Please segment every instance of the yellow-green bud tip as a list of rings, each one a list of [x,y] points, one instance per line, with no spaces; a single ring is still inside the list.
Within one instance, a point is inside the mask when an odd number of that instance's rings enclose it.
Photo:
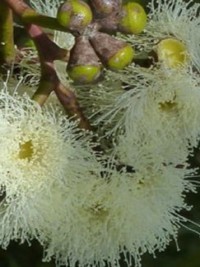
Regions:
[[[84,28],[89,24],[90,24],[93,18],[92,12],[88,4],[80,0],[68,0],[63,3],[58,10],[57,15],[57,19],[60,25],[61,25],[69,29],[75,29]]]
[[[131,45],[126,45],[126,46],[119,50],[115,55],[110,58],[107,64],[110,69],[115,70],[120,70],[122,69],[132,62],[134,55],[134,51]]]
[[[120,22],[119,23],[119,27],[121,31],[126,33],[133,34],[137,34],[141,33],[144,29],[146,25],[147,21],[147,16],[145,11],[141,5],[137,3],[131,2],[130,3],[124,4],[122,8],[122,14],[123,14]]]
[[[71,79],[78,83],[83,83],[87,84],[88,83],[92,83],[96,81],[99,77],[101,73],[101,66],[83,65],[78,65],[80,66],[75,66],[67,69],[68,73],[68,74]]]
[[[182,42],[176,39],[172,38],[168,38],[159,42],[159,43],[156,50],[158,56],[158,60],[162,62],[168,67],[175,68],[179,66],[184,65],[187,61],[188,59],[186,47]]]

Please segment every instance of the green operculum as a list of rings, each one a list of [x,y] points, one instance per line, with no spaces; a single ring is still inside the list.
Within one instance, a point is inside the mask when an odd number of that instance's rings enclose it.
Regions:
[[[68,70],[68,74],[71,79],[78,83],[91,83],[97,80],[99,77],[101,73],[101,66],[87,65],[80,65],[78,66],[74,66],[69,68]]]
[[[122,69],[132,62],[134,56],[134,52],[133,48],[129,45],[126,45],[118,51],[117,50],[116,54],[111,57],[108,62],[108,67],[113,70],[120,70]]]

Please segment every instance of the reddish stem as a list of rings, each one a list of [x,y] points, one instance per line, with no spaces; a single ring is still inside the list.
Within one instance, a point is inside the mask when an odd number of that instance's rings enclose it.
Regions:
[[[27,30],[30,36],[34,41],[37,48],[39,44],[40,48],[45,47],[42,52],[43,56],[51,60],[56,60],[54,59],[61,60],[67,60],[69,56],[69,51],[61,48],[57,45],[51,40],[49,38],[42,30],[40,27],[30,23],[24,23]],[[35,14],[36,12],[25,3],[21,0],[3,0],[23,22],[23,18],[27,13],[30,14]],[[40,52],[40,49],[37,51]]]
[[[37,100],[41,105],[45,102],[50,93],[54,90],[57,96],[61,103],[64,107],[68,114],[76,119],[79,119],[79,124],[80,128],[87,129],[91,129],[89,122],[82,112],[75,95],[70,89],[63,86],[58,77],[53,64],[54,59],[58,58],[59,54],[55,54],[61,51],[57,49],[57,45],[53,43],[39,27],[31,24],[26,26],[27,32],[34,42],[38,51],[39,56],[41,64],[41,78],[39,87],[36,93],[34,94],[33,99]]]
[[[88,119],[85,117],[83,113],[75,95],[70,89],[65,87],[60,83],[58,83],[54,90],[58,98],[62,104],[69,115],[79,120],[79,127],[86,130],[92,130],[91,126]]]
[[[71,116],[79,120],[79,126],[84,129],[91,129],[89,122],[82,112],[75,95],[69,88],[64,87],[60,81],[54,68],[53,61],[57,59],[63,59],[67,60],[69,57],[69,53],[66,49],[62,49],[53,42],[42,30],[39,26],[33,24],[25,23],[25,27],[29,35],[34,42],[37,49],[41,66],[41,76],[40,83],[38,89],[33,97],[41,106],[45,102],[50,93],[54,90],[57,96],[67,112]],[[30,14],[36,12],[21,0],[4,0],[14,12],[17,15],[21,18],[23,23],[23,16],[29,12]]]
[[[47,61],[61,60],[68,61],[69,57],[69,51],[61,48],[50,39],[49,38],[42,30],[39,26],[32,24],[27,24],[29,25],[25,25],[25,27],[30,37],[34,42],[39,54],[39,57],[44,60]]]

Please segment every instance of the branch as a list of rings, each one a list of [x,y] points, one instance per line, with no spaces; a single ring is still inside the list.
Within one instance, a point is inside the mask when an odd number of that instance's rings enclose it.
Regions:
[[[57,59],[61,59],[65,58],[67,60],[69,56],[69,52],[67,50],[59,48],[54,42],[50,40],[48,36],[37,26],[33,24],[29,24],[31,25],[26,25],[25,28],[27,31],[30,37],[34,42],[37,49],[40,62],[41,70],[41,74],[40,83],[38,88],[36,92],[33,96],[33,99],[39,103],[42,106],[50,94],[54,89],[56,84],[58,83],[58,79],[55,70],[54,71],[53,61]]]
[[[54,60],[59,58],[59,57],[63,58],[62,50],[58,49],[58,46],[51,41],[46,34],[42,32],[42,30],[37,26],[32,24],[26,26],[27,32],[34,42],[37,49],[41,65],[41,76],[40,83],[38,89],[34,95],[33,94],[33,99],[37,101],[41,105],[43,105],[50,93],[54,90],[58,98],[68,114],[74,118],[79,120],[79,127],[87,130],[91,129],[89,122],[82,112],[75,95],[69,88],[64,87],[60,81],[55,70],[53,63]],[[69,55],[69,52],[66,56],[66,59]]]
[[[15,51],[13,33],[13,16],[12,11],[7,4],[3,2],[3,3],[0,4],[0,64],[3,65],[3,64],[10,65],[12,64],[15,58]]]
[[[39,56],[41,61],[49,61],[51,62],[55,60],[59,60],[68,61],[69,57],[69,51],[61,48],[56,44],[48,37],[46,33],[43,32],[41,28],[33,24],[28,24],[26,25],[25,26],[25,30],[26,29],[31,39],[33,40],[38,51]]]
[[[59,57],[63,58],[63,51],[59,49],[57,45],[51,41],[48,37],[38,26],[32,24],[25,27],[29,35],[33,40],[38,51],[41,67],[41,76],[40,83],[38,89],[34,95],[33,94],[33,99],[37,101],[41,105],[43,105],[50,93],[54,90],[57,96],[61,103],[64,107],[68,114],[76,119],[79,119],[79,127],[85,129],[90,129],[90,125],[88,120],[87,120],[82,112],[75,95],[69,88],[64,87],[60,81],[55,70],[53,63],[54,60],[59,58]],[[67,53],[66,58],[70,55]]]
[[[44,15],[38,14],[35,10],[30,7],[22,0],[4,0],[20,18],[23,24],[34,24],[42,27],[60,31],[67,32],[69,31],[64,27],[62,26],[58,23],[56,18],[51,17]]]
[[[25,28],[27,31],[30,37],[34,42],[38,52],[41,68],[41,77],[39,86],[32,98],[36,101],[41,105],[43,105],[50,93],[54,90],[58,98],[64,107],[68,114],[74,118],[79,120],[79,124],[80,128],[87,129],[91,129],[89,122],[83,113],[79,105],[76,97],[74,93],[68,88],[64,87],[60,81],[58,77],[53,64],[54,60],[58,59],[67,61],[69,57],[69,51],[62,49],[53,42],[42,30],[39,26],[32,24],[25,24]],[[21,0],[4,0],[17,15],[23,20],[23,18],[27,12],[35,12]]]
[[[79,120],[79,127],[82,129],[88,130],[92,130],[91,126],[88,119],[85,117],[83,113],[75,95],[70,89],[65,87],[60,83],[58,83],[54,90],[58,98],[64,107],[67,113],[72,117]]]
[[[50,40],[46,34],[42,32],[42,30],[37,26],[32,24],[26,26],[27,32],[34,42],[37,49],[41,65],[41,76],[40,83],[38,89],[34,95],[33,94],[33,99],[37,101],[41,105],[43,105],[50,93],[54,90],[58,98],[68,114],[76,119],[79,119],[79,127],[87,130],[91,129],[89,122],[82,112],[75,95],[69,88],[64,87],[60,81],[55,70],[53,63],[54,60],[59,58],[59,57],[63,58],[63,51],[59,49],[57,45]],[[69,56],[69,52],[66,56],[66,60]]]
[[[33,11],[34,12],[30,11],[32,12],[25,12],[25,14],[23,14],[22,21],[24,23],[32,23],[39,26],[50,29],[65,32],[69,32],[66,28],[62,26],[58,23],[56,18],[51,17],[39,14],[37,12]]]

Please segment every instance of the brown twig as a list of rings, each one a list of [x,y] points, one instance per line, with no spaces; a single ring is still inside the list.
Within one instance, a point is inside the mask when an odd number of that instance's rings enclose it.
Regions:
[[[41,14],[39,14],[33,9],[29,6],[22,0],[3,0],[11,7],[12,7],[13,12],[19,16],[20,17],[23,24],[34,24],[42,27],[60,31],[67,32],[68,30],[64,27],[62,26],[58,23],[56,18],[51,17]]]
[[[24,26],[31,39],[33,40],[38,51],[39,56],[42,61],[47,61],[47,62],[51,61],[58,60],[68,61],[69,57],[69,51],[61,48],[56,44],[48,37],[46,33],[44,33],[42,29],[38,26],[33,24],[28,24]]]
[[[91,129],[89,122],[83,113],[79,105],[76,97],[74,93],[70,89],[65,87],[60,81],[57,75],[56,71],[54,67],[54,60],[58,59],[68,61],[69,53],[66,49],[62,49],[53,42],[43,31],[39,26],[32,24],[25,24],[25,28],[30,37],[34,42],[37,49],[41,67],[41,76],[40,83],[38,89],[34,95],[33,94],[33,99],[37,101],[41,105],[43,105],[50,93],[54,90],[58,98],[62,104],[69,115],[75,119],[79,119],[79,126],[84,129]],[[21,0],[4,0],[21,20],[23,23],[23,18],[27,12],[32,12],[28,5]]]
[[[32,24],[27,26],[26,27],[27,31],[34,42],[38,51],[39,56],[41,64],[41,78],[39,87],[36,93],[34,94],[33,99],[38,101],[41,104],[43,104],[50,93],[54,90],[58,98],[68,114],[73,117],[79,120],[79,127],[86,129],[91,129],[89,122],[86,118],[82,112],[75,95],[69,88],[64,87],[60,81],[56,73],[53,63],[54,60],[59,58],[61,52],[61,58],[63,58],[62,51],[60,51],[56,45],[47,37],[38,26]]]
[[[89,122],[89,121],[84,115],[80,107],[76,97],[74,93],[68,88],[64,87],[60,82],[55,88],[55,92],[58,98],[66,110],[68,114],[74,118],[79,120],[79,126],[81,129],[92,130],[92,128]]]

